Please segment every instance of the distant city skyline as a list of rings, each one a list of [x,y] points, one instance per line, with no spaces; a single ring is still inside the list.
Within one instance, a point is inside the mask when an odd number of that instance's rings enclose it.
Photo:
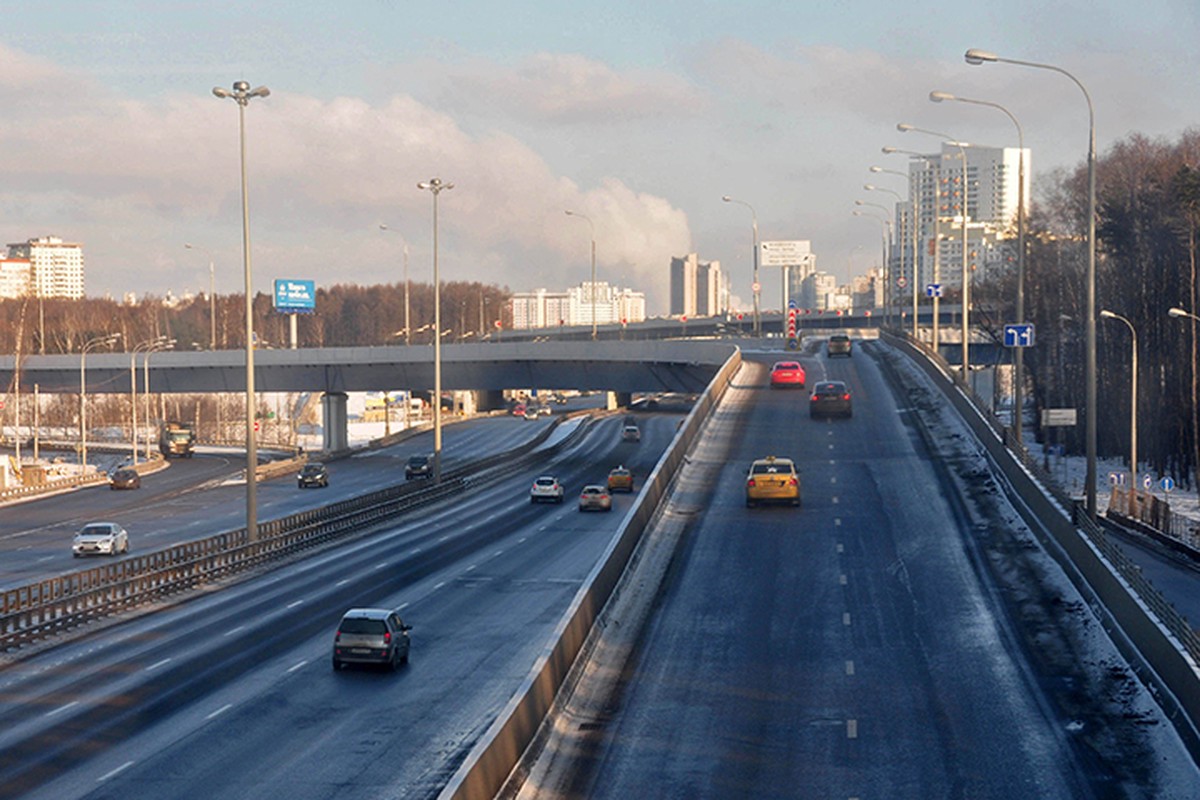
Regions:
[[[513,289],[588,277],[591,232],[562,215],[569,208],[593,219],[598,279],[641,287],[653,315],[669,309],[669,258],[692,251],[719,262],[729,279],[731,307],[750,308],[751,214],[720,201],[728,194],[753,206],[761,239],[785,239],[802,230],[841,284],[878,242],[877,226],[850,215],[867,179],[905,194],[903,179],[868,174],[884,146],[936,150],[894,130],[900,120],[951,133],[972,144],[1015,147],[1011,124],[993,111],[928,101],[929,91],[940,90],[1002,103],[1021,119],[1039,175],[1083,164],[1087,145],[1087,109],[1076,87],[1063,76],[1003,64],[966,65],[962,54],[971,47],[1063,67],[1083,81],[1094,99],[1100,154],[1132,133],[1173,139],[1194,123],[1200,100],[1200,6],[1194,0],[1096,1],[1086,8],[1021,0],[1000,4],[967,1],[954,10],[923,0],[901,7],[876,1],[826,6],[768,1],[695,5],[612,2],[593,15],[547,1],[522,4],[521,11],[474,1],[416,8],[396,3],[321,5],[264,0],[249,7],[219,7],[183,2],[90,4],[52,0],[8,7],[0,40],[0,92],[5,94],[0,139],[8,167],[0,184],[6,242],[45,232],[88,244],[87,295],[208,291],[208,257],[183,246],[192,242],[212,252],[218,293],[236,293],[242,280],[237,110],[210,93],[239,79],[270,87],[272,95],[246,109],[247,162],[255,288],[266,293],[276,277],[307,277],[366,285],[398,281],[406,243],[412,277],[430,276],[430,201],[415,185],[436,175],[456,184],[441,207],[441,275],[446,280],[483,280]],[[401,236],[380,234],[381,220]]]

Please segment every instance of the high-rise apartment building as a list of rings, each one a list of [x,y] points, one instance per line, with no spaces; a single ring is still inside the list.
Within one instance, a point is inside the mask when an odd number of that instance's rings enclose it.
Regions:
[[[0,258],[0,298],[9,299],[32,295],[33,290],[31,263],[26,259]]]
[[[974,274],[1015,262],[1016,219],[1019,202],[1020,149],[968,146],[961,151],[957,145],[944,144],[940,152],[913,158],[910,162],[909,200],[896,204],[896,225],[891,260],[893,292],[901,294],[934,282],[955,287],[961,285],[963,242],[962,216],[965,207],[967,218],[968,267]],[[1024,158],[1025,207],[1029,207],[1030,151],[1026,148]],[[902,290],[895,287],[896,277],[916,282]],[[913,271],[914,227],[916,235],[917,269]],[[964,185],[963,154],[967,163]],[[916,201],[916,217],[914,226],[913,197]]]
[[[729,299],[729,282],[722,270],[719,261],[701,262],[697,253],[690,253],[682,257],[672,259],[670,269],[670,315],[675,316],[718,316],[728,311]]]
[[[10,259],[20,259],[30,262],[31,272],[32,293],[39,297],[61,297],[76,299],[84,297],[84,266],[82,246],[76,243],[68,243],[57,237],[48,236],[8,245],[8,255]]]

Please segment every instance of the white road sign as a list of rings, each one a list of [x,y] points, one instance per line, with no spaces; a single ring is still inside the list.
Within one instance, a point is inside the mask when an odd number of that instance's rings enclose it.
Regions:
[[[807,240],[799,240],[795,241],[766,241],[760,242],[760,267],[775,267],[794,266],[806,264],[811,258],[811,242]]]

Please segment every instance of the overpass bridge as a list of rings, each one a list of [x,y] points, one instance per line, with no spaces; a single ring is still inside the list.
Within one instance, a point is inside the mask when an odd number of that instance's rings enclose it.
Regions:
[[[627,405],[633,392],[701,392],[736,347],[732,342],[716,340],[644,340],[636,341],[586,341],[500,342],[442,346],[442,388],[446,391],[472,391],[479,410],[502,408],[504,390],[525,388],[597,390],[616,393],[618,405]],[[245,352],[231,351],[167,351],[148,354],[88,352],[85,366],[79,354],[30,356],[21,360],[20,393],[79,393],[82,385],[87,394],[163,393],[168,394],[236,393],[245,391]],[[346,392],[394,390],[432,391],[435,382],[432,346],[387,346],[255,351],[255,385],[257,392],[321,392],[326,422],[326,443],[346,441]],[[15,358],[0,358],[0,385],[14,386]]]

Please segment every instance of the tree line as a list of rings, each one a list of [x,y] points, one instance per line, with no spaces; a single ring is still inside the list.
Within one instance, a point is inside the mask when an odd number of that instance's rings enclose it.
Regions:
[[[1118,142],[1097,158],[1097,213],[1096,310],[1108,310],[1129,320],[1138,335],[1138,448],[1141,473],[1174,477],[1186,486],[1192,483],[1200,455],[1197,421],[1197,322],[1186,316],[1168,316],[1172,306],[1200,316],[1200,293],[1197,286],[1197,232],[1200,227],[1200,129],[1188,129],[1175,142],[1134,134]],[[1085,163],[1071,170],[1058,170],[1038,179],[1037,197],[1026,224],[1025,321],[1035,323],[1036,343],[1025,354],[1027,388],[1037,408],[1077,408],[1080,424],[1065,431],[1068,453],[1084,453],[1087,266],[1087,169]],[[1129,457],[1132,335],[1119,319],[1097,319],[1097,454],[1102,457]],[[1003,323],[1015,320],[1016,269],[1008,269],[982,281],[974,298],[999,339]]]

